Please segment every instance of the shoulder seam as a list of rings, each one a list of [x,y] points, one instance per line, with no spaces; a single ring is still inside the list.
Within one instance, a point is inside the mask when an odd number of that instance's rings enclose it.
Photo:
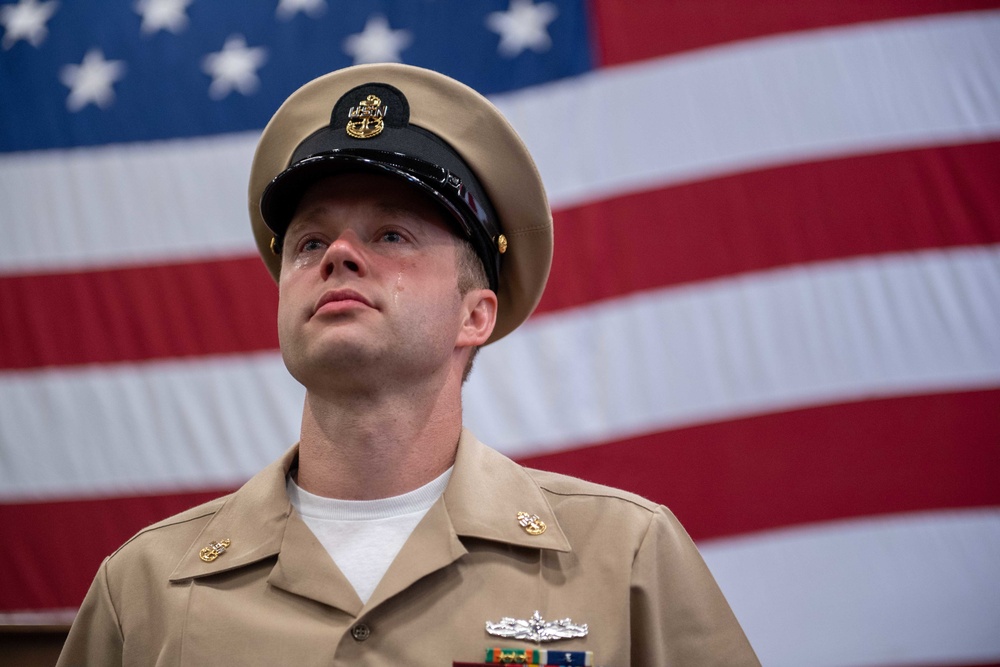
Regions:
[[[109,560],[130,543],[146,533],[161,529],[183,524],[203,518],[207,516],[213,515],[218,512],[218,507],[199,514],[174,521],[167,519],[148,526],[140,530],[115,550],[108,558]]]
[[[604,493],[581,491],[577,491],[567,492],[554,490],[540,483],[539,488],[554,495],[565,497],[580,496],[606,498],[618,500],[631,504],[644,510],[652,514],[656,512],[658,504],[652,501],[642,499],[642,503],[638,500],[614,493]]]

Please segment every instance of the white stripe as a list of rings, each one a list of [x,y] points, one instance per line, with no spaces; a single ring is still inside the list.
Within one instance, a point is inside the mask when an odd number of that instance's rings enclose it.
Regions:
[[[255,252],[245,201],[251,161],[259,132],[205,138],[36,153],[0,155],[0,214],[7,243],[0,244],[0,272],[63,271],[105,264],[124,265],[152,262],[177,262],[224,255],[243,255]]]
[[[708,542],[699,547],[764,665],[771,667],[858,667],[884,665],[963,664],[1000,661],[1000,517],[1000,508],[893,516],[842,522],[757,534],[749,537]]]
[[[0,375],[0,441],[4,458],[0,473],[0,501],[12,499],[75,498],[106,494],[130,495],[238,486],[297,440],[304,390],[288,375],[277,353],[194,360]]]
[[[498,105],[512,121],[538,163],[554,207],[562,207],[655,187],[776,165],[925,146],[1000,138],[1000,10],[865,24],[764,38],[592,73],[541,89],[525,90],[500,100]]]
[[[846,260],[776,270],[654,291],[536,318],[517,332],[483,350],[465,391],[465,421],[493,445],[512,455],[530,455],[672,428],[815,405],[887,396],[1000,386],[1000,245]]]
[[[1000,245],[825,263],[660,290],[532,320],[511,336],[483,350],[465,394],[465,422],[485,441],[512,455],[534,454],[692,424],[811,405],[895,395],[1000,386]],[[278,455],[296,436],[303,392],[284,372],[276,353],[260,356],[0,374],[0,442],[9,443],[0,472],[0,499],[83,495],[223,485],[244,479]]]
[[[556,208],[636,190],[778,164],[902,148],[1000,138],[1000,11],[917,18],[769,37],[606,70],[496,98],[533,151]],[[257,133],[215,138],[0,156],[0,215],[6,236],[0,247],[0,272],[67,269],[106,264],[190,259],[221,254],[254,253],[245,206],[247,175]]]
[[[75,618],[78,610],[74,608],[58,609],[35,611],[0,612],[0,625],[34,625],[67,626],[71,624]]]

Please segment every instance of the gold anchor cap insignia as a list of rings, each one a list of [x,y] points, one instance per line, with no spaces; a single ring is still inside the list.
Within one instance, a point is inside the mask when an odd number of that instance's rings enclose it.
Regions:
[[[347,134],[354,138],[365,139],[374,137],[381,133],[384,128],[384,118],[388,112],[388,106],[383,106],[380,98],[370,93],[365,99],[359,102],[357,106],[351,107],[348,113],[348,122],[346,128]]]
[[[542,521],[538,515],[529,514],[520,510],[517,514],[517,521],[528,534],[536,536],[545,532],[547,525]]]
[[[199,553],[200,559],[206,562],[211,562],[218,558],[231,544],[231,539],[225,539],[220,541],[214,541],[208,546],[202,549]]]

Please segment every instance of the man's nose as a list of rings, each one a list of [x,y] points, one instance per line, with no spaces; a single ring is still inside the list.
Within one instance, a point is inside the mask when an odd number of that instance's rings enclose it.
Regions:
[[[361,241],[357,234],[351,230],[344,232],[329,245],[324,255],[322,266],[323,280],[328,279],[339,273],[348,272],[363,277],[367,272],[367,263]]]

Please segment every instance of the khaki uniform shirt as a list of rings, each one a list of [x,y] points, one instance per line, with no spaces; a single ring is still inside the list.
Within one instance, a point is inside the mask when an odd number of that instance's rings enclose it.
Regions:
[[[757,659],[724,598],[687,534],[669,511],[635,495],[551,473],[528,470],[480,443],[466,430],[460,440],[454,471],[444,494],[422,519],[365,605],[288,501],[285,480],[296,459],[296,447],[235,492],[142,530],[102,564],[69,635],[58,665],[297,665],[432,665],[449,667],[453,661],[483,661],[487,647],[539,648],[534,642],[490,636],[485,625],[509,617],[526,621],[537,610],[546,621],[568,620],[589,626],[587,636],[544,643],[540,648],[593,651],[596,665],[759,665]],[[538,516],[547,526],[541,535],[531,535],[517,522],[520,511]],[[231,545],[210,563],[198,555],[210,543],[229,539]]]

